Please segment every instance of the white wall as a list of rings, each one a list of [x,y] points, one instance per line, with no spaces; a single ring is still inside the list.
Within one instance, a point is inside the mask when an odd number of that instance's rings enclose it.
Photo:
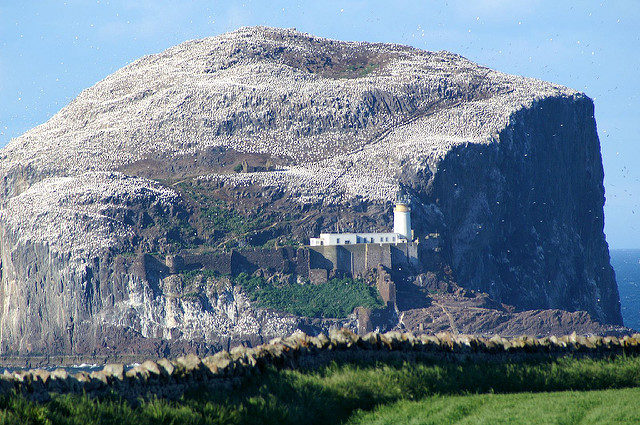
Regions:
[[[364,243],[397,243],[406,241],[402,237],[402,236],[395,233],[335,233],[337,234],[322,233],[319,238],[310,238],[310,246],[325,245],[342,245]]]

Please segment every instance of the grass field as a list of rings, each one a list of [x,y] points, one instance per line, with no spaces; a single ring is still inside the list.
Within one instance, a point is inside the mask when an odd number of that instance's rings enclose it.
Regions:
[[[560,425],[581,424],[587,425],[640,424],[640,388],[589,391],[574,391],[539,393],[494,394],[451,396],[432,396],[419,401],[401,401],[377,408],[371,412],[357,412],[347,424],[390,425],[472,424],[476,425],[521,424],[556,424]]]
[[[332,423],[355,424],[445,424],[456,423],[465,424],[488,423],[557,424],[640,423],[640,357],[620,357],[600,360],[566,358],[555,361],[517,362],[470,362],[466,363],[421,361],[417,362],[389,361],[384,363],[334,364],[310,371],[266,369],[262,374],[248,378],[236,388],[216,391],[195,390],[178,401],[150,400],[134,406],[115,397],[93,400],[83,396],[56,396],[48,403],[38,404],[16,395],[4,396],[0,401],[0,423],[15,424],[269,424],[319,424]]]

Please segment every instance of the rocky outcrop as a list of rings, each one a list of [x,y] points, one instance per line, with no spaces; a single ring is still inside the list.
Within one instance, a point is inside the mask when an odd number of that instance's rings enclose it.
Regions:
[[[629,329],[620,326],[603,324],[596,321],[585,311],[570,312],[558,309],[520,310],[511,305],[498,302],[485,293],[465,289],[452,282],[437,281],[420,274],[416,280],[419,284],[415,285],[427,293],[421,293],[414,288],[413,293],[407,290],[407,285],[401,286],[398,296],[402,299],[399,308],[397,323],[393,325],[393,330],[435,334],[441,332],[451,332],[455,334],[475,334],[479,336],[490,337],[497,335],[508,337],[523,335],[542,337],[561,334],[568,330],[583,335],[601,335],[630,333]]]
[[[258,245],[289,237],[301,242],[313,233],[347,225],[355,229],[382,230],[389,222],[390,202],[401,186],[412,196],[416,236],[438,231],[443,237],[443,255],[462,286],[491,294],[492,299],[523,309],[585,310],[596,321],[621,324],[618,294],[603,232],[603,173],[591,99],[566,87],[489,70],[452,53],[423,51],[400,45],[338,42],[287,30],[256,27],[182,44],[130,64],[85,91],[47,122],[11,142],[0,154],[0,256],[2,260],[0,342],[3,354],[88,353],[138,345],[158,351],[169,341],[177,347],[216,347],[286,333],[306,324],[303,319],[252,308],[238,292],[174,291],[174,284],[153,265],[159,256],[185,247],[218,249],[228,243]],[[263,212],[263,227],[225,238],[225,228],[214,218],[220,204],[251,217]],[[316,330],[349,323],[312,323]],[[121,335],[121,345],[112,346],[113,335]]]

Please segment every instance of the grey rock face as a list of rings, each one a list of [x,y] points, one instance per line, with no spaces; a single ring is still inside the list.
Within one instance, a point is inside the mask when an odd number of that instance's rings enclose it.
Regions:
[[[3,353],[97,353],[116,349],[166,354],[168,340],[179,352],[202,349],[198,342],[224,348],[246,340],[255,342],[291,332],[301,325],[300,318],[253,308],[241,292],[231,290],[190,300],[177,295],[145,256],[122,255],[132,251],[153,252],[161,242],[149,240],[146,230],[164,221],[183,220],[186,213],[181,198],[174,190],[146,178],[127,176],[127,170],[155,165],[177,174],[175,163],[192,157],[188,177],[238,188],[254,185],[285,193],[303,209],[357,202],[384,208],[402,185],[414,198],[414,222],[417,235],[437,231],[444,236],[446,253],[461,285],[489,293],[494,299],[523,308],[555,308],[587,311],[598,321],[621,324],[618,294],[603,232],[603,171],[591,100],[577,91],[541,81],[494,72],[448,52],[426,52],[404,46],[333,41],[291,31],[259,27],[188,42],[130,64],[85,91],[47,122],[14,140],[0,152],[0,256],[2,263],[0,302],[0,346]],[[198,163],[199,154],[213,148],[269,157],[278,165],[277,170],[236,174],[223,172]],[[351,318],[345,322],[313,324],[325,328],[338,325],[356,326]]]

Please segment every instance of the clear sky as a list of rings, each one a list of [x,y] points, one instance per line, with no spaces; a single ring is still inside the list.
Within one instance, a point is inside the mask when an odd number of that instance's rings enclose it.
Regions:
[[[154,53],[189,39],[216,35],[246,25],[265,25],[296,28],[313,34],[337,39],[403,43],[429,50],[448,50],[500,71],[548,80],[583,91],[594,99],[605,169],[606,205],[605,210],[607,239],[613,248],[640,248],[640,95],[640,0],[599,1],[481,0],[283,1],[137,0],[0,0],[0,146],[32,127],[45,121],[80,92],[124,65],[144,55]]]

